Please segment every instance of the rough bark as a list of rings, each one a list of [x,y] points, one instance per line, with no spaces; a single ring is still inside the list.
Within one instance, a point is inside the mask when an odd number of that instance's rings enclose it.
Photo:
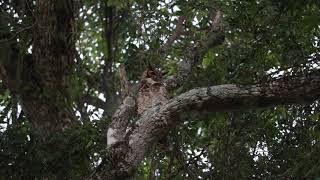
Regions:
[[[39,131],[44,137],[56,132],[60,132],[69,127],[76,121],[72,107],[72,102],[68,88],[68,78],[73,70],[74,56],[75,52],[74,27],[74,11],[73,0],[59,1],[47,1],[37,0],[34,14],[34,22],[32,26],[33,35],[32,56],[28,55],[21,59],[16,55],[20,53],[13,44],[10,48],[12,52],[7,57],[9,61],[0,63],[0,77],[13,94],[16,94],[22,107],[24,112],[33,125],[35,129]]]
[[[110,172],[110,166],[103,166],[100,170],[100,175],[109,172],[110,177],[131,177],[140,163],[143,159],[152,145],[158,140],[167,134],[170,129],[185,121],[196,120],[201,120],[201,117],[211,112],[226,111],[232,111],[251,108],[261,108],[273,106],[281,104],[300,104],[315,101],[320,95],[320,70],[315,72],[295,77],[285,77],[277,80],[262,84],[250,85],[239,85],[229,84],[193,89],[170,100],[167,104],[155,106],[145,111],[139,119],[133,132],[128,138],[128,142],[119,146],[114,146],[110,147],[109,152],[121,152],[121,159],[116,159],[119,161],[113,161],[113,167],[117,167],[118,171],[114,170]]]
[[[30,76],[33,77],[29,82],[30,82],[21,93],[22,106],[26,114],[36,129],[40,130],[44,134],[49,134],[61,131],[71,126],[72,122],[75,120],[70,97],[68,94],[68,77],[72,71],[74,60],[75,49],[74,30],[74,8],[72,0],[60,1],[46,1],[38,0],[35,12],[35,24],[33,30],[33,46],[31,67],[32,71]]]
[[[130,96],[127,96],[124,100],[123,102],[115,113],[112,119],[112,121],[108,128],[107,133],[107,145],[110,146],[118,142],[124,141],[128,129],[129,122],[134,115],[136,110],[136,104],[134,98]]]

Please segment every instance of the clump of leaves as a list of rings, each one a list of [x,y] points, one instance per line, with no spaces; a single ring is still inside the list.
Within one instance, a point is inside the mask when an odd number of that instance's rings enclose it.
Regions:
[[[45,139],[33,131],[30,123],[22,123],[22,124],[10,127],[6,131],[1,133],[0,148],[0,166],[2,167],[0,170],[0,178],[10,179],[23,178],[31,179],[45,177],[63,178],[68,177],[77,178],[87,176],[90,172],[92,166],[96,160],[94,153],[98,148],[96,141],[97,141],[97,131],[90,125],[82,126],[78,126],[59,134],[55,134]]]

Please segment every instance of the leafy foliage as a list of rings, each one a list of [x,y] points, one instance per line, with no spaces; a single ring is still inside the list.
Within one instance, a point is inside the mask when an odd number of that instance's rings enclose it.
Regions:
[[[78,127],[62,134],[58,134],[54,135],[46,141],[43,141],[43,137],[39,136],[32,128],[30,124],[26,122],[18,125],[7,128],[5,132],[1,133],[1,167],[7,167],[0,170],[1,177],[7,179],[17,179],[21,178],[32,179],[36,177],[41,177],[62,178],[69,177],[74,179],[78,179],[85,176],[88,176],[91,171],[91,167],[94,162],[98,160],[94,152],[99,152],[101,147],[95,143],[100,142],[96,128],[90,126]]]
[[[170,93],[173,96],[195,87],[231,83],[245,84],[260,82],[270,77],[271,71],[278,75],[284,72],[296,73],[296,69],[306,69],[310,63],[310,58],[319,53],[320,25],[320,0],[238,0],[195,0],[157,1],[135,0],[126,1],[120,0],[100,0],[96,1],[85,0],[77,1],[76,6],[79,10],[76,14],[76,66],[69,82],[68,92],[71,96],[80,124],[62,134],[54,134],[49,141],[44,141],[34,130],[22,111],[17,97],[0,81],[0,179],[28,179],[52,177],[58,178],[79,179],[88,176],[101,160],[105,145],[101,134],[110,122],[110,113],[116,106],[120,87],[117,72],[120,63],[125,64],[131,85],[136,84],[142,72],[149,63],[158,68],[166,70],[169,76],[177,71],[177,63],[185,58],[191,44],[206,36],[210,22],[210,11],[213,7],[221,9],[223,13],[223,25],[225,36],[225,43],[210,49],[202,59],[194,74],[185,85]],[[171,131],[165,142],[161,142],[154,147],[139,168],[136,179],[261,179],[315,179],[320,177],[320,120],[319,102],[302,106],[281,106],[269,109],[211,114],[201,121],[190,121]],[[6,52],[14,45],[19,46],[18,58],[30,53],[32,36],[28,30],[32,25],[32,15],[34,4],[32,0],[24,0],[19,3],[0,0],[0,63],[7,60]],[[158,51],[173,32],[179,16],[185,16],[184,32],[181,36],[166,53],[162,54]],[[98,105],[100,101],[112,102],[115,107],[104,108]],[[93,101],[85,101],[85,97],[93,97]]]

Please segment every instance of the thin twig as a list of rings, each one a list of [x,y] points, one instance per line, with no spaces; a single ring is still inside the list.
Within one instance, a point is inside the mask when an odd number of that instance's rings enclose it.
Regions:
[[[8,39],[0,41],[0,44],[4,44],[11,41],[15,38],[21,33],[32,28],[33,26],[34,25],[23,28],[18,31],[12,36]]]

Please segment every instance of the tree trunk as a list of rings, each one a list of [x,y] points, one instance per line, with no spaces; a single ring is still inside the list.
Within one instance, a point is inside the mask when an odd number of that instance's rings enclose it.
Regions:
[[[60,132],[71,126],[75,120],[72,104],[68,90],[68,79],[73,70],[74,57],[75,51],[74,26],[74,11],[73,0],[56,1],[50,0],[46,1],[40,0],[36,0],[36,9],[34,13],[34,18],[35,22],[33,26],[33,43],[32,58],[24,62],[25,66],[24,78],[26,78],[22,85],[20,95],[23,109],[27,116],[34,126],[42,135],[47,136],[54,132]]]

